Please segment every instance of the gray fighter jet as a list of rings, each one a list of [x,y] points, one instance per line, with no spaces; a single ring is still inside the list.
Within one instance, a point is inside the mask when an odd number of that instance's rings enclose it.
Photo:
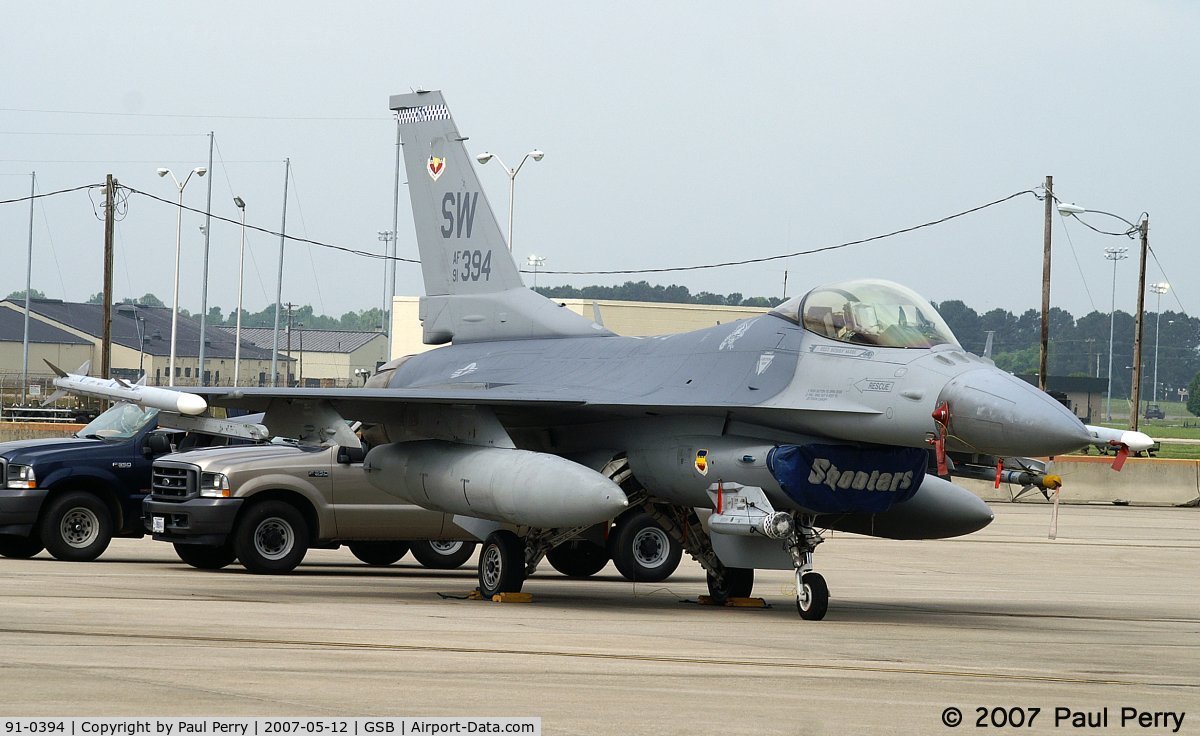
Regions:
[[[483,540],[477,574],[482,595],[516,591],[547,552],[634,506],[641,506],[705,568],[713,600],[750,596],[755,568],[794,569],[799,613],[805,619],[822,619],[828,607],[828,586],[812,566],[823,528],[897,539],[943,538],[975,532],[994,518],[986,503],[945,478],[955,473],[992,478],[1002,457],[1004,479],[1046,489],[1056,481],[1017,456],[1051,456],[1083,447],[1094,440],[1079,419],[1052,398],[963,349],[931,304],[907,287],[871,278],[817,287],[765,315],[687,333],[644,338],[620,336],[525,287],[441,92],[394,95],[389,104],[398,117],[426,293],[420,304],[424,341],[442,347],[385,365],[386,387],[355,389],[247,389],[203,391],[212,403],[266,410],[265,422],[301,426],[281,432],[347,435],[341,416],[381,425],[380,437],[363,464],[374,484],[408,501],[449,514]]]

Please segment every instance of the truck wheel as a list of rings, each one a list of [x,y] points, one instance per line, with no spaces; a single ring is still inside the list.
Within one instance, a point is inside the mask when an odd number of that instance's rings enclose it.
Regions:
[[[409,550],[409,543],[400,541],[385,541],[383,542],[355,542],[348,545],[351,552],[357,559],[369,565],[378,566],[386,566],[394,564],[405,556]]]
[[[672,574],[678,566],[682,555],[682,547],[644,511],[635,511],[619,517],[608,540],[609,552],[616,567],[626,579],[636,582],[656,582],[664,580]]]
[[[9,535],[0,535],[0,556],[16,559],[29,559],[45,549],[39,538],[35,535],[24,537]]]
[[[460,568],[473,554],[476,546],[475,542],[431,540],[415,542],[412,546],[412,554],[425,568],[447,570]]]
[[[309,543],[309,530],[301,513],[292,505],[283,501],[269,500],[253,506],[244,512],[234,530],[234,550],[237,557],[248,571],[258,574],[278,574],[290,572],[300,563],[307,551]]]
[[[236,559],[236,555],[231,544],[217,545],[203,545],[174,543],[174,548],[180,559],[185,563],[197,569],[212,570],[222,569],[230,564]]]
[[[594,575],[605,567],[610,559],[605,547],[586,539],[570,539],[547,552],[546,559],[555,570],[569,577],[588,577]]]
[[[57,559],[67,561],[93,561],[102,554],[111,541],[113,526],[109,509],[101,499],[91,494],[82,492],[69,492],[54,499],[47,508],[40,524],[39,534],[46,549]]]

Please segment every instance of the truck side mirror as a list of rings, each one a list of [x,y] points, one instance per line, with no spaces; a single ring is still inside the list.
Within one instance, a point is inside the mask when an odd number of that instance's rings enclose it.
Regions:
[[[146,454],[151,456],[169,453],[172,449],[170,439],[167,434],[159,432],[152,432],[147,436],[144,451]]]
[[[363,447],[339,447],[337,454],[337,463],[346,465],[358,463],[363,463],[366,452]]]

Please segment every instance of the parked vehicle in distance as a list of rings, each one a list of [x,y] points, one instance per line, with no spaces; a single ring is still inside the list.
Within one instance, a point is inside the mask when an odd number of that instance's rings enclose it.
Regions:
[[[1158,404],[1149,404],[1146,409],[1144,415],[1146,419],[1165,419],[1165,413]]]
[[[405,503],[369,484],[362,468],[363,449],[331,445],[309,446],[277,441],[272,444],[205,449],[165,456],[154,462],[152,490],[142,505],[143,524],[156,540],[171,542],[182,561],[199,569],[220,569],[237,560],[250,572],[269,574],[291,573],[311,548],[336,548],[345,544],[358,559],[370,565],[392,565],[410,551],[426,568],[455,569],[467,561],[475,551],[474,537],[454,524],[449,515]]]
[[[157,428],[157,411],[120,402],[104,412],[71,437],[13,441],[0,444],[0,555],[13,558],[30,558],[45,549],[58,560],[91,561],[102,555],[113,537],[142,537],[141,504],[149,489],[152,462],[156,457],[169,453],[186,435],[181,431]],[[190,434],[194,443],[225,442],[224,438]]]

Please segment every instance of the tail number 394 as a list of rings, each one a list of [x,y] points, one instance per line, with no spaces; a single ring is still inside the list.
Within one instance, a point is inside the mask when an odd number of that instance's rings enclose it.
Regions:
[[[492,251],[468,250],[462,250],[453,252],[453,265],[451,271],[451,281],[486,281],[490,280],[491,269]]]

